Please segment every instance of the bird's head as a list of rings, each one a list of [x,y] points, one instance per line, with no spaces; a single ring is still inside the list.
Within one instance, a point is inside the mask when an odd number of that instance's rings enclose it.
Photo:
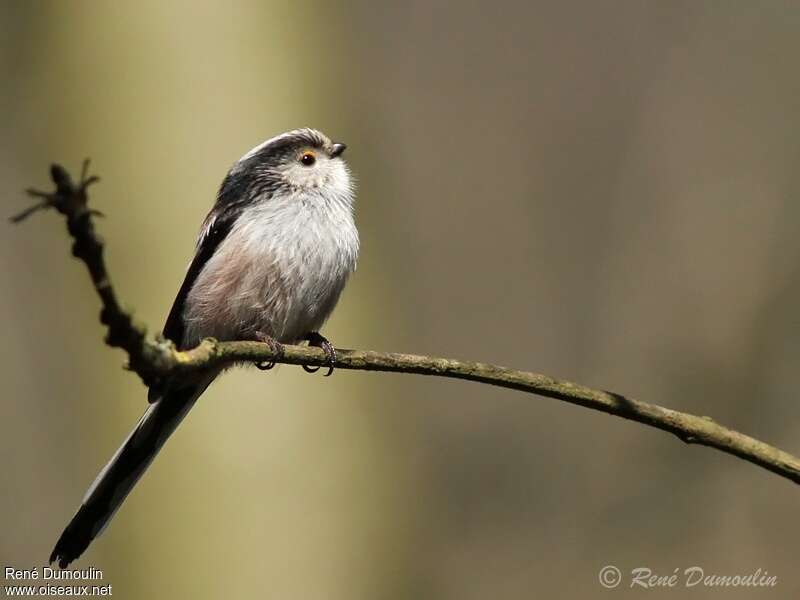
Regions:
[[[350,174],[342,155],[346,148],[346,144],[333,142],[320,131],[305,128],[290,131],[267,140],[246,154],[233,166],[220,193],[221,198],[226,192],[226,187],[238,198],[244,196],[254,199],[268,198],[278,194],[302,192],[348,199],[352,196],[352,182]]]

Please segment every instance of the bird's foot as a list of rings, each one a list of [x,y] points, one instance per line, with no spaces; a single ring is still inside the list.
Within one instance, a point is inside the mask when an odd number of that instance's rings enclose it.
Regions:
[[[256,341],[268,344],[273,353],[275,353],[278,358],[282,357],[284,353],[284,346],[273,337],[258,331],[253,336]],[[261,370],[271,370],[276,364],[277,360],[272,360],[270,361],[258,362],[254,365]]]
[[[311,332],[306,335],[304,339],[308,341],[309,345],[323,349],[326,355],[328,370],[325,376],[329,376],[333,373],[336,360],[336,352],[334,346],[323,336],[317,332]],[[306,365],[302,365],[302,367],[306,372],[313,373],[317,372],[321,367],[313,367]]]

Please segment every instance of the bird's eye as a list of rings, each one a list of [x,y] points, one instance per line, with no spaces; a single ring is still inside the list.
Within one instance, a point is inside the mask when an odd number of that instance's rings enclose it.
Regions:
[[[316,157],[314,153],[309,151],[310,152],[305,152],[301,155],[300,160],[301,163],[306,166],[312,166],[316,161]]]

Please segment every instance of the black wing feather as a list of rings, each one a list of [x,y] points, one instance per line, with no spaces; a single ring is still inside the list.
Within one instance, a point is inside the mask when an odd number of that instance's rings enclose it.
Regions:
[[[234,223],[250,200],[255,191],[268,196],[272,193],[270,189],[258,190],[255,185],[256,177],[253,169],[244,168],[236,164],[226,176],[218,192],[216,204],[204,222],[201,235],[198,241],[195,255],[188,269],[183,283],[177,295],[164,327],[163,335],[181,349],[186,326],[183,321],[183,313],[187,296],[203,268],[230,231]]]
[[[198,241],[195,255],[188,269],[182,285],[174,301],[163,330],[164,337],[172,341],[180,348],[182,347],[185,328],[183,315],[186,299],[192,287],[203,268],[230,231],[238,215],[226,214],[219,215],[213,210],[206,221],[203,235]]]

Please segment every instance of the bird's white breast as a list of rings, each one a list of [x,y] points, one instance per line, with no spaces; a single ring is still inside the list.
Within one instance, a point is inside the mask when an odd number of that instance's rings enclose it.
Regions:
[[[205,337],[214,337],[221,340],[252,339],[255,331],[272,336],[284,343],[298,342],[308,332],[318,330],[332,311],[349,276],[355,269],[359,245],[358,235],[352,216],[349,188],[346,195],[322,194],[318,191],[298,191],[273,197],[246,209],[200,273],[187,298],[184,314],[186,329],[184,344],[193,345]]]

